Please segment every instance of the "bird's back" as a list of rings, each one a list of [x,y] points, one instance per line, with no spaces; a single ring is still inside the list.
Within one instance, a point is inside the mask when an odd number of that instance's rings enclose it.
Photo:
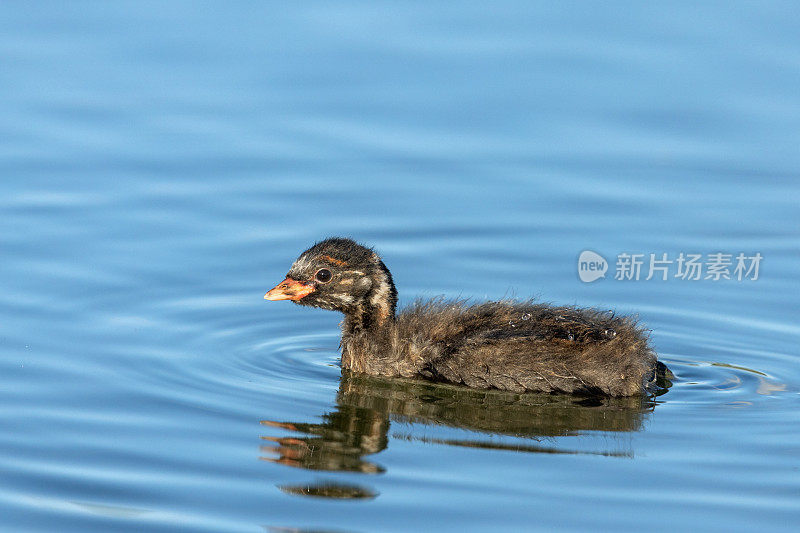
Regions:
[[[654,377],[656,359],[647,342],[647,335],[630,319],[607,312],[569,307],[557,307],[531,302],[504,301],[467,305],[463,302],[440,299],[426,302],[417,302],[398,315],[396,322],[396,338],[412,341],[400,348],[421,377],[482,388],[495,388],[514,391],[571,392],[603,393],[613,395],[630,395],[643,392]]]

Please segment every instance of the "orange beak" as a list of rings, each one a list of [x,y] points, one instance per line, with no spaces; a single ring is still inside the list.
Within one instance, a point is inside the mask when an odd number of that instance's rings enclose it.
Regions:
[[[315,291],[315,287],[287,277],[287,278],[275,287],[265,294],[264,299],[273,301],[280,300],[288,300],[297,301]]]

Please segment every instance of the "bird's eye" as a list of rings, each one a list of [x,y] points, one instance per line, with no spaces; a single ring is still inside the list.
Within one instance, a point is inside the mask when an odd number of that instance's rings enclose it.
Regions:
[[[323,268],[316,272],[315,277],[319,282],[325,283],[329,281],[332,277],[330,270]]]

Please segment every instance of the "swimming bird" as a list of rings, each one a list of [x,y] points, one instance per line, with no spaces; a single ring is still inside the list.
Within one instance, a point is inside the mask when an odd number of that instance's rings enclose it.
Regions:
[[[658,360],[649,344],[647,332],[632,319],[606,311],[525,301],[504,300],[479,303],[441,298],[426,301],[418,300],[397,314],[397,293],[391,273],[375,251],[350,239],[334,237],[318,242],[302,253],[292,265],[285,279],[263,296],[268,300],[289,300],[300,305],[338,311],[344,314],[340,347],[342,367],[357,373],[382,376],[422,379],[484,389],[497,389],[518,392],[552,392],[615,396],[631,396],[655,391],[657,378],[669,371]]]

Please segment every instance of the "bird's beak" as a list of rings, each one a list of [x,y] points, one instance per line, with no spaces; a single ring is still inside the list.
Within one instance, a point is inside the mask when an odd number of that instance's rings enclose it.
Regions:
[[[297,301],[315,291],[315,287],[287,277],[287,278],[264,295],[264,299],[273,301],[280,300],[288,300]]]

